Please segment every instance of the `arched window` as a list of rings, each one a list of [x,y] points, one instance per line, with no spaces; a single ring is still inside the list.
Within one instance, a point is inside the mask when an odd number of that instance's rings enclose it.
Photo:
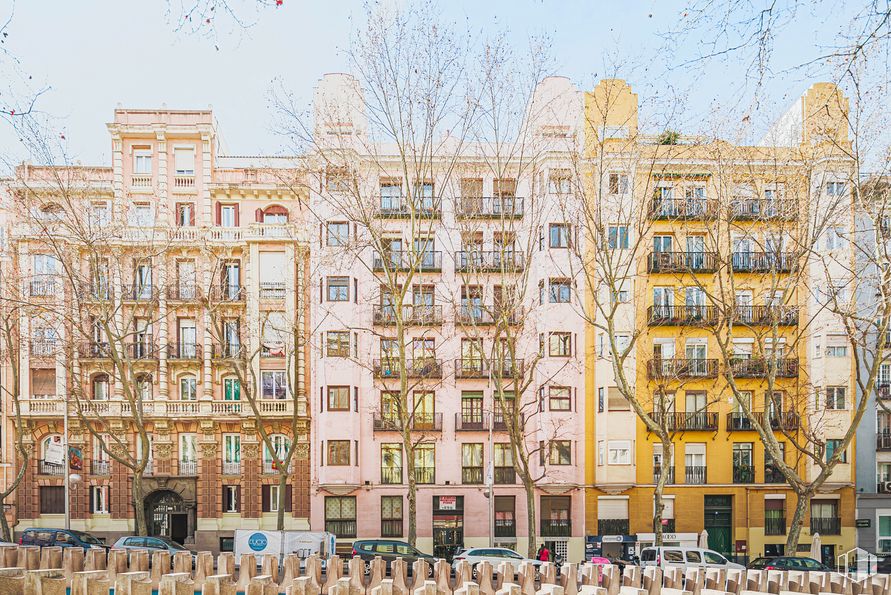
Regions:
[[[283,434],[274,434],[269,436],[272,445],[277,458],[280,460],[284,457],[290,447],[290,441],[288,437]],[[263,454],[264,468],[265,472],[271,472],[276,470],[274,464],[273,451],[270,451],[264,440]]]
[[[197,381],[195,376],[188,375],[180,378],[179,382],[180,400],[185,400],[192,401],[197,399]]]
[[[256,221],[269,224],[284,224],[288,222],[288,211],[286,208],[279,205],[272,205],[264,209],[257,209],[256,216]]]
[[[136,398],[143,400],[152,400],[152,378],[150,374],[141,374],[136,379]]]
[[[93,400],[107,400],[109,397],[109,378],[107,374],[97,374],[92,378],[91,395]]]

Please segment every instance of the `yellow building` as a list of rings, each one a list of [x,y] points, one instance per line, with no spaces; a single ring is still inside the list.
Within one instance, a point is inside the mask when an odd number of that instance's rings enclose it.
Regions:
[[[665,545],[696,545],[704,528],[710,548],[735,557],[782,554],[797,500],[754,427],[773,431],[786,463],[809,482],[821,471],[806,452],[830,456],[850,423],[854,387],[853,366],[840,320],[821,307],[821,299],[839,286],[854,255],[842,238],[852,223],[852,208],[846,185],[854,166],[845,157],[847,99],[831,84],[816,84],[802,96],[757,145],[739,146],[712,138],[688,137],[669,131],[654,137],[639,133],[637,97],[623,80],[604,80],[586,96],[586,171],[591,175],[588,197],[592,234],[587,261],[602,282],[589,297],[587,382],[588,432],[586,517],[589,553],[619,554],[654,544],[654,489],[661,473],[667,473],[662,524]],[[854,444],[807,506],[798,551],[810,551],[814,533],[820,533],[822,559],[829,564],[855,543]],[[670,434],[672,461],[668,464],[655,425]],[[638,413],[646,413],[655,424],[647,426]],[[623,387],[634,397],[634,404],[624,397]]]

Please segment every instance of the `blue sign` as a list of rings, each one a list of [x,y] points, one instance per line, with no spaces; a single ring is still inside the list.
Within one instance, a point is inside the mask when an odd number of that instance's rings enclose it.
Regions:
[[[268,543],[267,538],[263,533],[254,533],[249,537],[248,542],[249,547],[254,551],[258,552],[262,551],[266,548]]]

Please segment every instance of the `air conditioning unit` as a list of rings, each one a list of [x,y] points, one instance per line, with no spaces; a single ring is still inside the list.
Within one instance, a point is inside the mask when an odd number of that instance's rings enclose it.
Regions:
[[[884,482],[880,484],[880,491],[884,493],[891,493],[891,482]]]

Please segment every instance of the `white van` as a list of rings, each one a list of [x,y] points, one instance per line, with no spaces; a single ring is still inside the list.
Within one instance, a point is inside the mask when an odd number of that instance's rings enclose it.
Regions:
[[[711,550],[699,548],[662,546],[664,547],[649,547],[642,549],[639,562],[642,567],[651,566],[657,566],[661,568],[674,567],[691,567],[733,569],[743,570],[744,566],[729,561],[722,555]]]

